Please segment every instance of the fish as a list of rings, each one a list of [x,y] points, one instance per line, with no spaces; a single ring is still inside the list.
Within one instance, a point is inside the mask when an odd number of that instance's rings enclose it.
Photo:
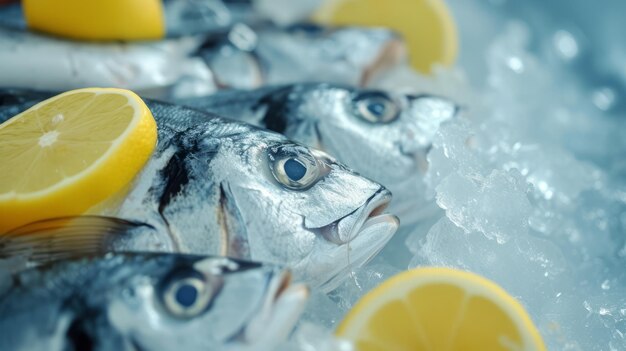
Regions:
[[[404,64],[408,61],[407,49],[401,37],[391,30],[385,28],[347,27],[328,27],[304,23],[290,26],[286,28],[265,27],[256,31],[245,25],[236,25],[227,36],[212,38],[206,41],[198,52],[214,73],[219,89],[251,89],[269,85],[311,82],[328,82],[356,86],[365,86],[391,68]]]
[[[77,258],[53,262],[15,273],[0,294],[0,350],[43,350],[50,351],[83,350],[117,351],[122,350],[253,350],[270,349],[287,338],[303,310],[309,291],[303,284],[292,283],[289,271],[277,266],[222,257],[138,252],[134,253],[111,253],[101,256]]]
[[[291,141],[281,134],[186,107],[150,100],[145,100],[158,125],[158,147],[120,206],[107,215],[147,224],[156,230],[139,227],[130,235],[118,235],[108,232],[99,236],[103,250],[126,251],[149,251],[209,254],[281,264],[292,269],[295,276],[315,288],[330,291],[342,282],[350,271],[366,263],[384,247],[398,229],[398,217],[384,211],[392,200],[392,193],[382,185],[359,175],[324,152]],[[20,90],[2,90],[0,94],[0,121],[43,100],[46,93],[31,93]],[[64,235],[62,229],[55,232],[58,239]],[[94,226],[108,228],[97,220]],[[81,230],[85,236],[93,231]]]
[[[306,83],[261,88],[253,91],[223,91],[207,97],[173,100],[178,104],[185,105],[258,126],[283,134],[290,139],[324,151],[351,167],[359,173],[388,187],[395,196],[389,210],[399,216],[401,225],[407,228],[415,224],[428,214],[431,209],[423,179],[428,164],[426,158],[435,136],[441,125],[459,117],[462,107],[447,98],[427,94],[411,95],[376,89],[357,88],[329,83]]]
[[[178,96],[174,91],[187,89],[186,86],[194,86],[193,90],[199,93],[210,93],[216,91],[213,79],[213,75],[201,58],[193,56],[203,40],[193,37],[185,37],[177,39],[167,39],[155,42],[125,43],[83,43],[46,36],[17,29],[0,27],[0,86],[51,91],[61,91],[90,86],[122,87],[155,97]]]
[[[0,27],[0,87],[58,91],[95,86],[125,88],[139,93],[143,96],[164,99],[205,96],[224,89],[254,89],[262,86],[312,81],[325,81],[350,85],[365,85],[391,68],[407,61],[406,49],[400,37],[392,31],[381,28],[362,28],[356,27],[328,28],[311,25],[295,25],[285,29],[270,26],[254,29],[243,24],[237,24],[229,32],[222,34],[187,36],[152,42],[126,43],[82,43],[50,37],[20,29]]]

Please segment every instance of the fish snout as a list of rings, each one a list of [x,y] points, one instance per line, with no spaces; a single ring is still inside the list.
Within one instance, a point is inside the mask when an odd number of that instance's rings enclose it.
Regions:
[[[324,238],[338,245],[346,244],[358,236],[361,231],[377,223],[384,222],[397,227],[398,223],[397,217],[390,214],[383,213],[388,207],[392,197],[392,193],[383,186],[371,197],[367,200],[365,204],[350,214],[326,227],[322,228],[322,234]]]

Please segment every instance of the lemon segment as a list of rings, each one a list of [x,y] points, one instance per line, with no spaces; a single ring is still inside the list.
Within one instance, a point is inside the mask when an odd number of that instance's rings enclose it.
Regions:
[[[411,65],[421,73],[430,73],[434,64],[450,66],[456,61],[458,46],[457,30],[453,18],[443,0],[326,0],[311,19],[319,24],[341,26],[378,26],[391,28],[403,36],[409,49]]]
[[[165,24],[162,1],[158,0],[23,0],[22,4],[27,24],[31,28],[43,32],[73,39],[88,40],[142,40],[163,38],[165,34]]]
[[[353,341],[358,351],[395,350],[454,351],[469,350],[546,351],[545,347],[539,332],[522,306],[495,283],[471,273],[445,268],[421,268],[404,272],[390,279],[376,288],[361,299],[341,323],[336,333],[340,337]]]
[[[67,92],[40,103],[0,125],[0,164],[3,170],[0,174],[0,234],[38,220],[57,217],[79,215],[122,190],[129,184],[151,156],[156,144],[157,134],[156,123],[149,109],[137,95],[128,90],[91,88]]]

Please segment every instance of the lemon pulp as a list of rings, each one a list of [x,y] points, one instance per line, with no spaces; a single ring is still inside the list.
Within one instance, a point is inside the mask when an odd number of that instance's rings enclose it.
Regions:
[[[142,168],[154,149],[157,137],[156,124],[148,108],[138,96],[127,90],[94,88],[71,91],[46,100],[0,125],[0,164],[3,170],[0,174],[0,233],[34,221],[55,217],[78,215],[123,189]]]
[[[89,40],[126,40],[159,39],[165,36],[165,27],[162,0],[21,0],[26,20],[29,27],[43,32],[74,39]]]
[[[394,350],[455,351],[466,350],[546,350],[539,333],[526,312],[520,304],[496,284],[474,274],[446,268],[421,268],[402,273],[385,282],[362,298],[341,323],[337,331],[337,335],[354,341],[359,351]]]

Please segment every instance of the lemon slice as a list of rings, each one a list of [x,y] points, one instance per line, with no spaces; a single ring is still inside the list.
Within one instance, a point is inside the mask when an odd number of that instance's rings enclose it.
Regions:
[[[326,25],[344,25],[381,26],[390,28],[403,35],[409,49],[411,63],[414,68],[423,73],[430,73],[433,64],[452,65],[456,59],[458,47],[458,42],[456,28],[452,17],[443,0],[325,0],[323,4],[313,16],[315,22]]]
[[[164,38],[165,28],[162,0],[21,0],[27,24],[30,28],[55,35],[76,39],[87,40],[124,40],[157,39]]]
[[[128,90],[91,88],[67,92],[40,103],[0,125],[0,233],[34,221],[48,218],[79,215],[95,205],[122,190],[142,168],[155,148],[157,135],[156,124],[149,109],[137,95]]]
[[[439,351],[484,350],[494,351],[501,350],[525,351],[530,350],[546,350],[538,331],[521,305],[496,284],[474,274],[446,268],[421,268],[399,274],[376,288],[361,299],[342,322],[337,331],[338,336],[355,341],[358,351],[389,350],[414,350]]]

